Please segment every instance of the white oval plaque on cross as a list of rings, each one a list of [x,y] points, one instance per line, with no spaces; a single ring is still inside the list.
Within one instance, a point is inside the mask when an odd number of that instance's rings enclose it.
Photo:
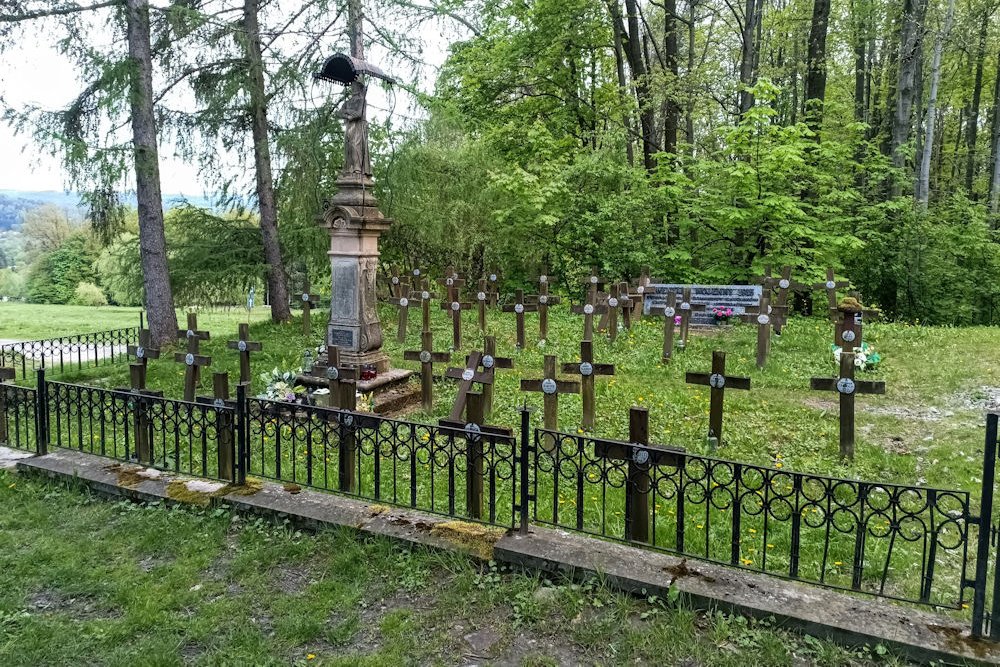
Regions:
[[[545,275],[541,275],[539,278],[539,282],[543,284],[547,283],[549,278]]]
[[[480,301],[485,301],[487,297],[485,293],[481,291],[477,293],[477,300]]]
[[[790,285],[790,281],[786,279],[781,279],[779,282],[779,287],[782,289],[788,289]]]
[[[141,359],[145,357],[145,351],[143,347],[139,346],[136,350],[135,356],[139,359]]]
[[[524,313],[524,306],[521,304],[516,304],[514,308],[515,313],[520,314]]]
[[[429,363],[431,360],[431,353],[425,350],[420,352],[419,358],[422,363]]]
[[[542,382],[542,391],[546,394],[552,395],[556,393],[557,389],[557,384],[555,380],[551,378],[545,378]]]
[[[680,304],[680,309],[685,311],[691,309],[691,304],[687,302],[684,302]]]
[[[612,308],[616,308],[619,304],[619,300],[613,297],[608,300],[608,305]]]
[[[237,344],[237,348],[239,352],[246,352],[247,350],[247,342],[242,340],[240,340]]]
[[[593,314],[594,313],[594,309],[593,305],[589,304],[586,304],[583,309],[584,314],[589,315]]]
[[[485,369],[489,369],[493,368],[495,364],[495,360],[493,356],[489,355],[485,355],[482,359],[481,363]]]
[[[849,395],[855,393],[855,383],[852,379],[848,378],[840,378],[837,383],[837,391],[842,394]]]
[[[326,368],[326,376],[328,380],[335,380],[339,379],[339,370],[335,367],[331,366]]]
[[[463,381],[471,381],[474,377],[475,373],[473,369],[465,369],[461,376]]]
[[[193,354],[191,353],[187,353],[185,357],[185,361],[186,365],[190,366],[194,365],[194,363],[195,359]]]
[[[479,425],[472,423],[468,423],[465,427],[465,431],[470,439],[478,439],[481,432]]]
[[[649,459],[649,453],[646,449],[636,446],[633,452],[633,457],[632,455],[633,462],[639,465],[644,465],[648,463]]]
[[[451,310],[456,312],[460,310],[461,306],[462,305],[458,302],[452,302],[451,305]]]
[[[408,307],[409,303],[408,299],[406,297],[402,297],[399,301],[400,308],[404,308]]]
[[[717,389],[721,389],[725,387],[726,380],[724,375],[717,373],[713,373],[709,379],[709,384],[711,388]]]
[[[856,333],[852,330],[849,329],[842,332],[842,338],[845,342],[849,343],[853,342],[856,338]]]
[[[596,285],[598,282],[598,278],[595,276],[591,276],[590,279],[590,283]]]
[[[216,398],[213,403],[215,408],[224,408],[225,406],[225,401],[220,398]]]
[[[490,274],[489,279],[491,282],[496,282],[497,280],[498,279],[496,274],[494,273],[492,274]]]
[[[430,297],[430,295],[428,291],[423,291],[421,294],[421,298],[424,300],[428,300]]]
[[[303,293],[302,296],[302,301],[305,302],[309,301],[309,297],[308,293]]]
[[[421,272],[420,271],[419,269],[414,269],[413,271],[413,275],[415,276],[419,276]]]
[[[832,290],[836,288],[836,285],[834,281],[830,280],[825,283],[827,289]]]
[[[544,295],[540,295],[538,300],[540,304],[545,305],[548,303],[548,296]]]
[[[676,312],[675,308],[671,307],[666,307],[664,310],[665,317],[674,317],[676,313]]]
[[[195,332],[193,330],[189,329],[186,334],[186,336],[187,338],[191,338],[195,336]]]
[[[450,277],[446,279],[446,285],[449,286],[453,286],[454,282],[454,279]]]
[[[400,281],[398,277],[397,276],[393,276],[391,279],[392,284],[398,285]]]
[[[588,362],[583,362],[580,366],[580,374],[585,377],[592,375],[594,370],[592,364]]]
[[[769,324],[770,319],[767,314],[761,314],[757,316],[757,321],[759,325],[765,325]]]
[[[644,286],[638,286],[636,292],[641,295],[644,294],[645,288]]]

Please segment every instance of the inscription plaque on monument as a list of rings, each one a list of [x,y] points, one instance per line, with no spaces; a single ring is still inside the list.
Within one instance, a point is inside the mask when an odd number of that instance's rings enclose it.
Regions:
[[[714,307],[727,307],[733,310],[733,319],[738,319],[748,308],[757,306],[763,289],[761,285],[692,285],[690,303],[705,306],[704,310],[691,312],[691,323],[699,325],[717,325],[712,313]],[[645,289],[644,315],[648,315],[651,308],[666,308],[666,294],[673,292],[676,296],[677,303],[681,303],[685,285],[673,284],[650,284]]]
[[[354,332],[349,329],[343,329],[331,327],[328,330],[328,343],[330,346],[345,347],[354,347]]]

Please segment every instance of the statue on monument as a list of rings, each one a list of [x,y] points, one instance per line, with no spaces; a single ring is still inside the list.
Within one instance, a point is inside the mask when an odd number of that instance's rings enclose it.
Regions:
[[[372,171],[368,143],[368,125],[366,117],[366,85],[357,82],[352,85],[352,93],[336,112],[336,116],[344,121],[344,136],[345,158],[341,174],[345,177],[359,176],[369,180],[372,176]]]

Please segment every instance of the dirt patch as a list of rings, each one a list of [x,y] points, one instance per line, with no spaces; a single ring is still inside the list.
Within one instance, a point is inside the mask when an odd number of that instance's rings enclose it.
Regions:
[[[68,595],[56,589],[44,588],[29,595],[27,599],[27,610],[32,613],[63,613],[80,620],[103,620],[116,618],[122,615],[120,611],[103,604],[89,596],[74,596]]]
[[[287,595],[294,596],[302,594],[308,586],[316,582],[312,572],[306,568],[293,565],[278,565],[276,570],[272,570],[272,580],[274,588]]]
[[[838,410],[838,404],[836,401],[823,398],[809,397],[802,401],[803,405],[810,408],[828,412]]]
[[[555,636],[538,636],[520,632],[511,642],[509,648],[495,661],[490,664],[500,667],[520,667],[524,665],[588,665],[599,664],[601,660],[592,654],[589,655],[568,643],[561,637]]]
[[[983,412],[1000,410],[1000,387],[994,387],[985,385],[971,390],[957,393],[953,397],[953,403],[961,408]]]

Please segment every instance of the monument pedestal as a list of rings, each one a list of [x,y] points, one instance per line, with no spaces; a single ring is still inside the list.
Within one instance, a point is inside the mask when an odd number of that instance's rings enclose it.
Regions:
[[[339,193],[324,206],[324,211],[317,219],[318,223],[329,231],[331,239],[329,254],[331,264],[332,292],[326,340],[327,345],[339,347],[341,363],[352,366],[374,365],[380,374],[390,370],[389,357],[382,351],[383,335],[377,311],[376,280],[379,254],[378,247],[379,236],[390,227],[391,221],[382,215],[375,198],[371,179],[360,174],[341,176],[337,183]]]

